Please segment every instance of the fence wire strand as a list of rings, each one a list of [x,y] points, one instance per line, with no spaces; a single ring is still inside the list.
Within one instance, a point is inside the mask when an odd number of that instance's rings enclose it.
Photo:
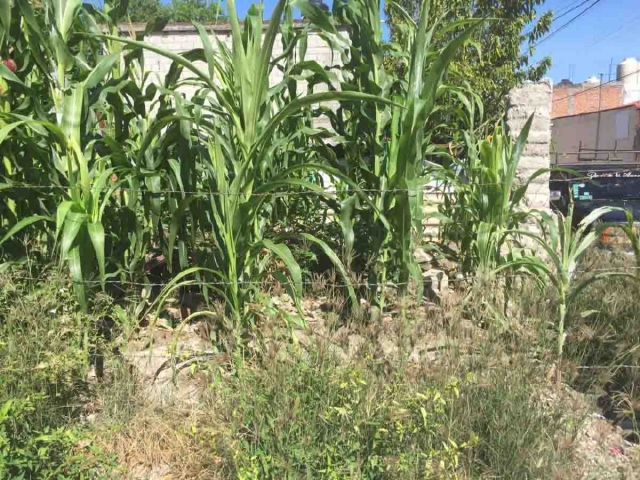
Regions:
[[[357,281],[340,283],[329,283],[322,280],[304,280],[300,282],[269,280],[242,280],[225,282],[221,281],[199,281],[186,279],[179,282],[148,282],[121,280],[106,280],[102,282],[98,280],[77,280],[61,277],[60,279],[72,284],[79,284],[99,286],[103,283],[107,285],[126,285],[134,287],[165,287],[170,285],[199,286],[203,287],[209,286],[256,285],[295,286],[300,284],[304,286],[316,285],[320,284],[325,287],[335,288],[362,287],[396,287],[413,285],[415,282],[396,282],[388,281],[383,284],[372,282],[361,282]],[[627,267],[574,270],[571,274],[621,273],[640,270],[640,266],[627,266]],[[12,275],[11,278],[16,280],[41,282],[51,280],[48,276],[37,277],[22,275]],[[472,275],[458,278],[449,278],[447,282],[471,282],[479,278]],[[526,271],[518,273],[497,275],[497,278],[521,278],[528,275]],[[430,277],[429,272],[443,271],[437,268],[433,268],[423,272],[427,275],[422,278]]]
[[[248,193],[205,191],[191,191],[176,189],[162,189],[156,190],[116,186],[97,188],[91,188],[92,191],[105,191],[137,193],[146,193],[155,195],[162,194],[176,194],[207,197],[207,196],[252,197],[287,196],[314,195],[319,196],[336,195],[343,192],[336,189],[328,189],[323,192],[312,190],[257,192]],[[431,185],[427,184],[416,188],[404,188],[374,189],[370,188],[348,189],[352,192],[373,193],[414,193],[423,192],[444,194],[449,192],[443,191],[442,186],[449,185],[449,182],[437,182],[441,185]],[[15,184],[1,184],[0,193],[6,190],[33,190],[37,189],[64,190],[79,189],[80,187],[57,185]],[[587,176],[549,180],[554,183],[567,183],[583,181],[597,181],[598,179]],[[501,182],[474,183],[467,184],[473,186],[491,186],[502,185]],[[325,187],[318,184],[319,189]]]

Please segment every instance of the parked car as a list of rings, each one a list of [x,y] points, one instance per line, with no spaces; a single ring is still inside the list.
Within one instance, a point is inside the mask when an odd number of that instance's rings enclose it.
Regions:
[[[573,197],[575,208],[574,217],[578,222],[596,208],[603,206],[612,206],[621,207],[632,212],[635,220],[640,222],[640,165],[636,166],[604,164],[589,164],[569,167],[574,173],[560,172],[553,172],[550,181],[551,199],[552,207],[557,210],[566,213],[570,198]],[[623,212],[612,212],[602,217],[603,222],[626,222],[626,218]]]
[[[640,165],[636,166],[603,164],[591,164],[572,167],[573,173],[561,172],[553,172],[550,179],[551,201],[552,208],[566,214],[571,197],[574,202],[574,221],[576,225],[586,216],[598,207],[607,206],[616,206],[632,212],[635,223],[640,221]],[[600,244],[604,246],[621,246],[626,249],[630,244],[628,238],[619,228],[612,227],[604,230],[600,237]],[[600,220],[610,223],[627,223],[625,212],[617,211],[603,215]]]

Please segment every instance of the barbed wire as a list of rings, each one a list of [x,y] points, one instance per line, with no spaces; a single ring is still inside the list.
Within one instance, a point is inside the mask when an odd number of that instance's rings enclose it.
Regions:
[[[354,193],[360,192],[365,193],[417,193],[421,191],[436,191],[450,185],[453,182],[434,180],[435,185],[426,184],[415,188],[396,188],[384,189],[362,188],[355,189],[351,187],[347,190],[328,189],[322,192],[312,190],[257,192],[247,193],[237,192],[203,191],[192,191],[176,189],[164,189],[156,190],[125,187],[103,187],[99,188],[89,187],[88,190],[95,191],[112,191],[116,193],[120,191],[133,193],[164,194],[178,194],[198,196],[227,196],[250,197],[290,196],[311,195],[323,196],[349,192]],[[17,184],[3,184],[0,189],[0,193],[5,190],[36,189],[64,190],[81,189],[81,187],[77,187],[57,185]],[[618,178],[616,177],[599,177],[584,176],[580,177],[551,179],[549,181],[555,183],[569,183],[583,181],[589,181],[596,182],[602,178]],[[467,183],[461,182],[465,185],[474,186],[491,186],[502,185],[502,182],[493,182],[479,183],[473,182]],[[456,193],[442,191],[439,193]],[[322,184],[317,187],[323,188]]]
[[[174,281],[162,282],[149,282],[122,280],[107,280],[103,282],[99,280],[77,280],[60,276],[58,280],[74,284],[79,284],[99,286],[103,283],[107,285],[124,285],[144,287],[162,287],[183,285],[188,286],[219,286],[252,285],[295,286],[299,285],[308,286],[321,286],[326,288],[371,287],[397,287],[414,285],[416,282],[399,282],[387,281],[382,284],[376,282],[356,281],[340,283],[327,282],[322,279],[316,280],[303,280],[302,282],[267,280],[208,281],[204,281],[185,279],[178,282]],[[621,273],[640,270],[640,266],[630,266],[611,268],[577,269],[571,274]],[[14,280],[41,282],[51,280],[50,276],[37,277],[24,275],[15,275],[7,273]],[[471,282],[482,277],[474,275],[465,275],[459,272],[460,278],[448,278],[447,282]],[[423,280],[441,272],[446,275],[445,271],[437,266],[423,271]],[[528,273],[523,270],[519,273],[509,274],[497,274],[497,278],[521,278]]]

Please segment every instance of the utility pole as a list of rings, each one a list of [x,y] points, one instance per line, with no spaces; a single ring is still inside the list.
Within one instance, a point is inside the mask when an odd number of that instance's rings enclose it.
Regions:
[[[602,93],[602,89],[603,75],[604,74],[600,73],[599,97],[598,111],[596,131],[595,148],[595,160],[599,159],[598,158],[599,140],[600,127],[601,119],[601,113]]]
[[[609,82],[612,80],[612,76],[613,62],[614,58],[612,57],[611,56],[610,66],[609,64],[608,80]]]

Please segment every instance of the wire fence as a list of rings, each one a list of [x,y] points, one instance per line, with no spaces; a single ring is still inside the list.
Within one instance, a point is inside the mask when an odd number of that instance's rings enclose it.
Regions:
[[[322,192],[315,190],[307,190],[287,191],[275,190],[267,192],[253,192],[249,193],[199,190],[193,191],[177,189],[161,189],[153,190],[148,188],[144,189],[121,186],[108,186],[100,188],[90,187],[90,191],[118,191],[134,193],[163,194],[175,194],[199,196],[235,196],[248,198],[252,197],[289,196],[312,195],[310,196],[336,195],[344,192],[335,188],[327,188]],[[415,188],[395,188],[383,189],[361,188],[348,188],[350,192],[373,193],[414,193],[427,190],[435,190],[451,182],[435,179],[430,182]],[[57,185],[19,184],[5,184],[0,184],[0,193],[6,190],[63,190],[80,189],[80,187]],[[581,181],[598,181],[590,175],[553,179],[553,183],[571,183]],[[478,187],[502,185],[502,182],[484,182],[480,183],[472,182],[470,186]],[[322,185],[316,185],[320,188],[326,188]]]
[[[387,281],[382,284],[374,282],[361,281],[355,280],[348,282],[337,283],[324,281],[323,279],[315,280],[304,280],[300,282],[269,280],[205,281],[182,279],[178,282],[174,281],[162,282],[148,282],[124,280],[107,280],[103,282],[99,280],[79,280],[60,276],[59,281],[71,284],[83,284],[89,286],[99,286],[103,283],[107,285],[125,285],[133,287],[163,287],[180,285],[201,287],[222,286],[240,286],[253,285],[276,286],[312,286],[321,285],[328,288],[341,289],[351,287],[357,288],[362,287],[389,287],[394,288],[414,285],[415,281],[401,282]],[[606,273],[627,273],[640,271],[640,266],[629,266],[610,268],[577,269],[570,273],[574,275],[582,275]],[[23,275],[13,275],[9,274],[13,280],[36,282],[51,281],[51,277],[47,276],[40,277]],[[474,275],[464,275],[460,272],[460,277],[447,279],[448,283],[471,282],[480,278]],[[520,273],[504,273],[496,274],[497,278],[522,278],[528,274],[524,271]],[[435,266],[423,272],[428,277],[430,272],[443,271]]]

